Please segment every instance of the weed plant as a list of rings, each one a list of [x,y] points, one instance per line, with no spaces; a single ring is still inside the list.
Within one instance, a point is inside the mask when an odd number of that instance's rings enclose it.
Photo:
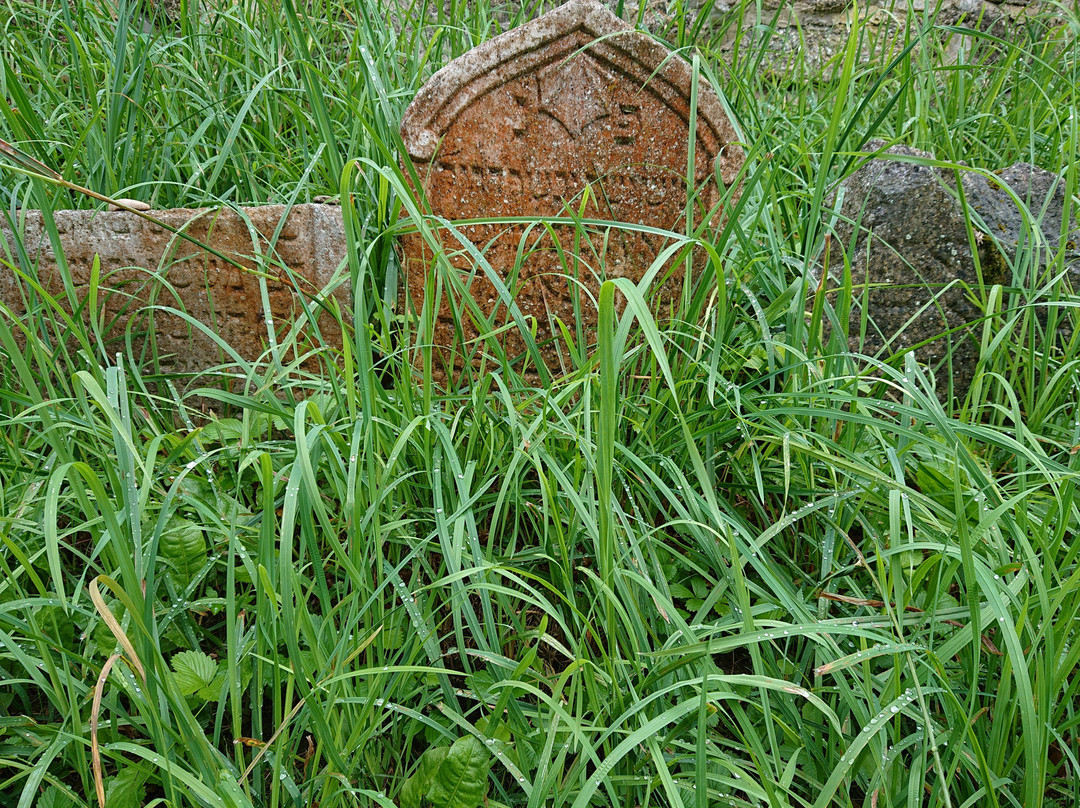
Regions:
[[[595,347],[566,331],[565,373],[539,385],[491,339],[489,364],[446,386],[434,382],[423,322],[396,320],[394,236],[409,222],[433,241],[440,226],[413,202],[399,164],[398,120],[426,76],[470,47],[543,8],[503,12],[482,4],[245,0],[204,13],[188,2],[170,23],[148,4],[0,0],[0,126],[4,214],[14,225],[23,211],[102,205],[97,196],[141,198],[156,207],[340,197],[347,225],[353,315],[311,307],[343,322],[350,337],[340,350],[282,328],[260,361],[220,367],[221,386],[165,376],[97,328],[92,301],[42,294],[30,246],[17,238],[0,243],[0,264],[31,304],[25,317],[0,308],[0,793],[9,806],[267,806],[683,806],[1070,806],[1080,804],[1080,565],[1077,302],[1062,252],[1046,257],[1036,225],[1007,285],[969,289],[985,310],[975,386],[943,406],[928,372],[909,357],[866,357],[847,350],[847,313],[860,296],[834,237],[833,191],[872,136],[931,150],[950,169],[988,171],[1022,159],[1059,173],[1075,206],[1080,128],[1076,7],[1051,4],[1003,37],[923,12],[892,11],[897,28],[853,23],[845,51],[819,63],[796,51],[782,70],[767,70],[773,18],[734,15],[717,31],[679,2],[661,35],[721,91],[748,149],[741,200],[718,229],[670,238],[671,249],[703,254],[674,318],[653,319],[647,286],[605,283]],[[220,418],[198,418],[193,396],[216,401]],[[834,275],[815,297],[827,250]]]

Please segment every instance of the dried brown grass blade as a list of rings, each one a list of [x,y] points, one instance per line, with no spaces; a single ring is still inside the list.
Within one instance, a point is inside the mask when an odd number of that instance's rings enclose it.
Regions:
[[[92,771],[97,799],[100,805],[105,808],[105,797],[98,731],[100,708],[105,683],[112,668],[116,661],[122,657],[119,653],[115,653],[107,659],[102,667],[95,686],[90,717]]]
[[[141,680],[145,683],[146,679],[145,671],[137,655],[133,646],[101,595],[98,586],[98,577],[90,581],[89,590],[91,599],[97,611],[127,655],[127,661],[138,674]]]

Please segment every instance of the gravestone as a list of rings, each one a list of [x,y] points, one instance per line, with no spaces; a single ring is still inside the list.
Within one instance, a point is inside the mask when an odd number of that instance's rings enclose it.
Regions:
[[[687,198],[693,199],[694,224],[722,219],[721,199],[740,171],[744,156],[717,94],[700,78],[692,114],[693,77],[690,65],[647,36],[628,27],[599,3],[572,1],[459,57],[433,76],[406,111],[400,132],[431,213],[448,220],[522,216],[541,217],[573,216],[686,233]],[[418,234],[402,237],[403,291],[415,317],[432,287],[442,289],[432,331],[418,336],[436,347],[435,373],[442,380],[492,352],[491,332],[510,360],[527,354],[522,324],[534,335],[540,354],[523,361],[526,374],[542,365],[555,372],[570,364],[564,333],[591,343],[595,338],[597,293],[603,278],[623,277],[639,281],[669,240],[661,233],[594,224],[576,250],[572,225],[463,224],[460,238],[442,228],[431,241]],[[658,292],[661,306],[681,285],[682,263],[669,267],[670,278]],[[693,169],[689,170],[690,118],[695,122]],[[446,252],[447,260],[435,262],[433,247]],[[507,309],[511,298],[520,315],[514,320]],[[454,308],[472,313],[454,318]]]
[[[345,257],[345,235],[340,208],[308,204],[290,208],[279,205],[239,209],[172,209],[151,212],[153,218],[211,248],[213,253],[134,213],[119,211],[60,210],[53,213],[69,274],[68,281],[77,305],[89,299],[94,261],[99,260],[98,320],[105,325],[106,352],[123,351],[125,333],[130,330],[136,352],[152,347],[163,371],[195,375],[230,360],[211,337],[179,316],[154,307],[167,307],[184,312],[216,333],[248,362],[262,358],[272,335],[281,340],[303,312],[303,299],[316,316],[320,309],[310,300],[330,283]],[[23,211],[16,227],[30,263],[21,270],[35,274],[45,290],[71,309],[52,243],[46,233],[40,211]],[[28,286],[2,265],[20,266],[14,231],[4,217],[0,217],[0,302],[16,316],[22,316],[31,300]],[[341,346],[341,328],[325,314],[317,319],[323,344]],[[346,282],[333,292],[346,313],[352,300]],[[240,265],[221,260],[216,251]],[[265,302],[260,277],[266,281]]]

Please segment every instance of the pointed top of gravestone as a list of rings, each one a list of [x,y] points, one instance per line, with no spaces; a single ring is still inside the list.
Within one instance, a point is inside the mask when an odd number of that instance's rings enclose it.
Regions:
[[[672,234],[698,231],[701,224],[719,225],[735,200],[743,154],[719,98],[705,80],[695,82],[691,66],[649,37],[632,29],[596,1],[575,0],[471,50],[435,74],[405,113],[401,132],[419,192],[434,215],[456,221],[520,217],[580,217],[594,222],[584,229],[552,224],[550,231],[523,224],[472,223],[456,231],[438,263],[429,240],[416,234],[402,236],[403,287],[414,311],[432,319],[418,326],[437,352],[431,355],[435,377],[454,377],[468,362],[478,368],[488,355],[536,369],[565,367],[566,350],[582,356],[596,333],[598,289],[605,278],[624,278],[636,284],[657,277],[653,298],[659,310],[672,308],[682,291],[686,266],[701,267],[700,257],[655,266]],[[439,269],[444,259],[460,273],[447,275]],[[428,297],[433,282],[446,292]]]
[[[437,72],[421,90],[403,117],[401,132],[407,152],[414,162],[429,162],[434,159],[440,143],[458,118],[478,101],[527,75],[541,76],[540,100],[572,139],[580,136],[584,128],[608,113],[604,99],[590,87],[579,87],[572,81],[559,81],[560,68],[586,49],[603,71],[648,92],[684,122],[689,123],[693,79],[691,65],[652,39],[623,22],[596,0],[569,0],[564,5],[506,33],[501,34],[462,55]],[[736,135],[718,97],[705,81],[699,81],[697,97],[697,140],[714,157],[721,181],[726,185],[733,183],[743,162],[743,151],[735,144]]]

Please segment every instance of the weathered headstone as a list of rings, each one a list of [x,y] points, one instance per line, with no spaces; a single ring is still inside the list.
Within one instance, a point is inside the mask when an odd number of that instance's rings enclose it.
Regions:
[[[284,205],[243,209],[242,215],[230,209],[175,209],[152,212],[152,216],[242,265],[242,269],[131,212],[59,210],[54,215],[77,304],[88,298],[95,255],[100,264],[99,318],[107,327],[106,339],[115,340],[111,349],[121,352],[125,331],[130,328],[139,352],[152,332],[155,352],[166,372],[198,374],[229,359],[212,338],[182,318],[152,306],[176,308],[209,327],[248,361],[258,359],[265,351],[272,333],[281,338],[303,311],[301,303],[309,299],[328,285],[345,256],[345,240],[340,208],[317,205],[297,205],[287,215]],[[65,285],[39,211],[27,211],[18,228],[31,263],[27,267],[51,294],[66,302]],[[24,314],[29,286],[0,266],[0,301],[17,316]],[[11,227],[0,217],[0,260],[20,266]],[[341,345],[341,330],[330,317],[322,316],[318,322],[324,343]],[[348,289],[341,285],[334,294],[347,312],[350,301]],[[259,275],[265,275],[269,311],[265,310]]]
[[[688,196],[694,197],[695,223],[707,215],[719,219],[722,188],[735,182],[744,157],[717,95],[701,79],[697,89],[692,177],[687,182],[693,76],[691,66],[645,35],[634,31],[598,3],[572,1],[459,57],[432,77],[406,112],[400,132],[432,213],[449,220],[518,216],[553,217],[569,214],[685,233]],[[573,256],[573,227],[555,227],[561,248],[544,228],[519,224],[482,224],[461,227],[468,244],[441,230],[441,242],[460,281],[482,316],[452,317],[452,284],[445,283],[430,340],[438,349],[437,375],[454,374],[489,349],[478,338],[509,323],[507,303],[471,248],[480,252],[535,334],[544,365],[555,372],[566,358],[559,348],[561,322],[572,335],[580,324],[588,342],[595,331],[597,294],[602,278],[620,276],[639,281],[666,242],[663,234],[597,226]],[[405,285],[414,313],[422,309],[433,261],[430,245],[418,234],[402,239]],[[513,324],[497,337],[510,359],[524,354],[526,342]],[[674,266],[668,292],[679,285],[681,268]]]

